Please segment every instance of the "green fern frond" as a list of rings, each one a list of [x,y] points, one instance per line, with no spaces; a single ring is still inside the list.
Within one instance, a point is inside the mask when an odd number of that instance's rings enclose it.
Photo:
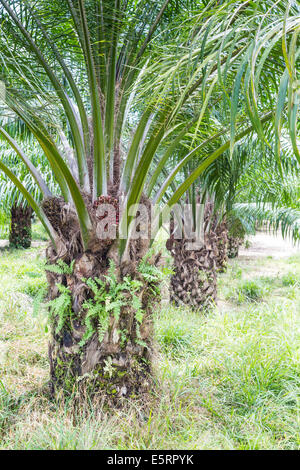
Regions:
[[[108,312],[113,311],[114,316],[117,322],[119,319],[121,311],[121,307],[125,305],[125,303],[123,299],[121,298],[119,298],[114,301],[110,301],[106,303],[106,308]]]
[[[139,263],[138,270],[140,272],[145,280],[150,283],[159,282],[163,280],[164,279],[164,275],[157,267],[152,265],[149,263],[144,259]]]
[[[40,311],[41,307],[42,304],[46,297],[47,293],[47,287],[39,289],[39,290],[37,294],[34,298],[33,303],[33,317],[37,317]]]
[[[60,259],[55,263],[57,264],[47,264],[45,268],[46,270],[57,274],[61,274],[72,275],[73,273],[74,266],[75,260],[72,261],[70,265],[69,265],[62,260]]]
[[[57,285],[60,295],[46,304],[49,308],[52,317],[58,317],[58,320],[56,330],[56,335],[62,330],[66,323],[68,318],[71,318],[72,314],[72,300],[70,290],[66,287],[60,284]]]

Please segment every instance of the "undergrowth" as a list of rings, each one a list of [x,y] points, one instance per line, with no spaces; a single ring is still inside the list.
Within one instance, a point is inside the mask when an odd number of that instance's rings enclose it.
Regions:
[[[219,277],[219,293],[222,304],[203,315],[167,305],[155,310],[155,336],[159,346],[155,366],[156,387],[153,391],[153,400],[146,411],[135,402],[120,410],[105,410],[99,405],[75,412],[70,402],[51,403],[41,390],[48,379],[47,336],[42,308],[33,316],[34,298],[23,291],[26,283],[45,284],[42,256],[36,248],[25,251],[2,251],[0,258],[0,449],[246,449],[300,449],[300,369],[299,365],[300,317],[300,297],[298,280],[300,276],[300,255],[286,259],[265,259],[258,267],[257,260],[232,261],[227,272]],[[241,288],[245,298],[238,301],[227,296]],[[118,315],[119,304],[113,304],[115,298],[110,300],[113,314]],[[143,275],[152,276],[147,267]],[[96,282],[96,290],[102,286]]]

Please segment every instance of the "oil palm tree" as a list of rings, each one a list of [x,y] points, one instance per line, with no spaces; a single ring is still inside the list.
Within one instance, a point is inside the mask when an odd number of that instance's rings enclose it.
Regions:
[[[0,173],[0,207],[10,220],[9,241],[11,247],[16,248],[27,248],[31,247],[32,233],[31,227],[34,214],[32,209],[23,195],[12,181],[7,177],[5,173]],[[17,158],[13,149],[5,142],[1,142],[0,147],[1,159],[3,163],[11,168],[13,172],[23,184],[27,191],[31,193],[36,201],[42,201],[42,194],[32,175],[28,172],[26,166]],[[27,135],[22,132],[22,145],[34,166],[43,174],[43,177],[54,195],[57,191],[57,186],[53,180],[53,174],[49,166],[47,159],[43,158],[43,154],[30,135]],[[9,132],[14,133],[12,127]]]
[[[244,227],[239,218],[235,216],[232,209],[234,204],[239,195],[240,187],[240,183],[243,176],[251,167],[251,165],[255,165],[258,171],[262,170],[261,162],[256,156],[252,138],[244,141],[236,146],[232,154],[228,151],[223,154],[221,158],[214,162],[206,171],[202,176],[203,184],[205,191],[209,192],[215,203],[214,213],[215,220],[220,220],[219,225],[214,224],[220,236],[218,242],[220,249],[218,253],[217,264],[218,269],[222,271],[226,269],[227,259],[237,257],[240,246],[244,240],[246,232]]]
[[[107,394],[112,401],[149,392],[151,382],[152,320],[151,311],[159,275],[153,266],[155,259],[145,260],[152,236],[134,238],[133,233],[148,225],[147,213],[156,202],[155,220],[167,208],[173,207],[204,170],[227,149],[253,130],[265,139],[265,123],[273,119],[273,109],[277,110],[275,124],[279,141],[281,121],[287,108],[290,118],[291,138],[295,145],[295,92],[293,87],[298,56],[296,32],[300,17],[297,6],[289,7],[288,2],[267,2],[263,7],[246,2],[187,2],[182,10],[178,1],[106,1],[69,0],[46,2],[1,0],[1,96],[3,100],[1,133],[26,166],[43,194],[43,203],[39,204],[9,167],[0,161],[0,168],[16,185],[47,229],[52,242],[47,251],[52,337],[49,347],[52,392],[76,389]],[[60,190],[60,197],[54,196],[41,174],[7,130],[8,110],[20,119],[33,135],[48,160]],[[166,175],[164,171],[181,141],[191,129],[202,141],[196,146],[194,140],[181,162]],[[227,122],[231,121],[230,139],[218,146],[223,129],[213,132],[211,109],[230,108]],[[180,176],[181,170],[195,154],[202,154],[200,163],[184,181]],[[271,72],[275,91],[280,82],[278,106],[274,94],[266,95],[261,77],[267,78]],[[142,217],[135,205],[141,202],[147,210]],[[115,209],[111,225],[108,205]],[[290,98],[286,109],[283,97],[287,92]],[[108,225],[116,232],[107,234]],[[288,46],[285,37],[292,37]]]
[[[232,206],[231,213],[236,220],[239,220],[244,232],[248,234],[255,234],[256,230],[260,228],[266,229],[274,233],[281,232],[283,238],[291,238],[294,243],[298,242],[300,237],[300,219],[299,166],[298,162],[294,155],[289,140],[283,141],[280,166],[274,158],[274,149],[271,147],[261,149],[261,144],[257,142],[255,146],[254,158],[248,168],[247,172],[244,172],[238,183],[236,197]]]
[[[170,251],[174,261],[174,273],[171,278],[170,291],[171,300],[178,304],[185,304],[195,309],[203,309],[217,299],[217,273],[226,270],[228,258],[238,257],[239,247],[243,244],[246,234],[255,234],[257,226],[263,224],[271,230],[281,230],[284,237],[291,235],[295,242],[299,237],[299,188],[298,179],[299,165],[290,141],[284,138],[279,161],[275,156],[275,146],[271,131],[269,135],[271,144],[267,144],[250,136],[236,145],[232,153],[228,150],[208,167],[197,181],[193,183],[184,197],[184,201],[190,203],[194,227],[196,226],[195,216],[199,202],[205,205],[204,218],[205,235],[201,249],[190,250],[185,247],[192,241],[185,237],[176,240],[173,233],[167,243],[167,247]],[[198,164],[198,157],[187,163],[190,173]],[[176,159],[181,161],[182,157],[180,151]]]
[[[186,213],[187,206],[189,209],[192,222],[192,230],[183,231],[183,236],[178,237],[175,225],[175,221],[171,224],[170,237],[167,241],[167,248],[170,252],[173,259],[173,272],[170,282],[170,299],[177,305],[186,305],[195,310],[202,310],[208,308],[217,299],[217,276],[218,240],[215,223],[215,218],[212,213],[213,209],[213,203],[209,200],[204,202],[199,191],[195,191],[195,195],[192,189],[192,201],[190,198],[191,193],[187,196],[185,205],[181,213],[182,225],[185,229]],[[202,237],[198,232],[201,225],[203,229]],[[191,232],[196,234],[191,238]]]
[[[20,194],[16,191],[14,186],[11,185],[11,181],[1,175],[0,178],[0,206],[3,212],[6,216],[5,221],[9,220],[10,227],[9,228],[9,246],[12,248],[28,248],[31,246],[32,236],[32,218],[33,214],[32,210],[26,201],[22,200],[23,198],[19,198]]]
[[[268,145],[254,138],[236,146],[232,156],[227,151],[205,171],[202,178],[206,187],[212,191],[214,195],[217,209],[226,220],[229,240],[228,255],[231,258],[238,256],[239,247],[247,234],[255,234],[257,228],[263,224],[271,230],[281,229],[283,237],[291,236],[295,242],[299,237],[299,164],[293,152],[290,140],[284,139],[279,162],[275,157],[275,144]]]

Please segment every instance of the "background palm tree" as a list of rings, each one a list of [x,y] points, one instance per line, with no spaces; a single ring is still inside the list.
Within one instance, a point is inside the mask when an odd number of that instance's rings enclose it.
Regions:
[[[28,248],[31,246],[32,234],[31,228],[32,224],[33,212],[27,201],[12,181],[4,174],[4,173],[0,173],[0,206],[3,212],[6,216],[5,222],[9,221],[10,224],[9,237],[10,246],[14,248]],[[1,161],[10,167],[13,172],[23,184],[27,191],[34,195],[35,200],[41,202],[43,196],[39,187],[30,173],[28,173],[26,166],[18,159],[14,150],[6,142],[1,142],[0,149],[1,157]],[[26,154],[30,155],[30,159],[32,163],[42,174],[53,194],[57,192],[57,186],[53,179],[53,175],[49,166],[47,159],[45,159],[40,149],[30,135],[25,136],[23,133],[22,141],[22,145],[26,150]],[[12,128],[11,134],[15,133]]]
[[[0,168],[20,190],[49,233],[52,243],[47,250],[50,305],[52,316],[52,338],[49,349],[52,391],[83,389],[93,393],[105,391],[113,401],[147,392],[151,384],[152,319],[151,310],[160,274],[152,267],[156,260],[144,261],[152,237],[133,239],[134,204],[142,202],[149,212],[153,202],[159,205],[154,216],[175,205],[207,167],[225,151],[252,131],[264,139],[276,108],[275,129],[279,148],[281,123],[288,111],[290,136],[296,154],[297,101],[294,86],[298,56],[297,28],[300,20],[299,9],[288,2],[267,2],[262,5],[238,2],[214,2],[186,3],[182,12],[177,1],[168,0],[156,2],[116,0],[112,9],[112,1],[69,0],[48,2],[1,0],[1,36],[0,47],[3,109],[2,136],[10,143],[42,191],[44,199],[41,206],[8,166],[1,160]],[[60,198],[54,195],[41,174],[7,130],[12,111],[33,134],[48,161],[61,193]],[[106,202],[114,207],[117,214],[113,222],[117,232],[116,237],[105,237],[105,226],[99,234],[99,224],[106,215]],[[174,168],[172,164],[173,157],[182,139],[192,132],[193,138],[180,163]],[[201,156],[199,163],[185,180],[182,168],[197,154]],[[138,219],[138,227],[148,226],[146,214]],[[226,125],[231,137],[225,142],[220,139]],[[225,108],[224,123],[215,121]],[[288,92],[287,109],[283,100]],[[287,46],[286,36],[292,39]]]
[[[188,236],[176,241],[173,234],[166,244],[174,259],[174,274],[171,279],[171,299],[178,303],[183,303],[197,309],[205,307],[216,300],[217,294],[216,273],[226,269],[227,257],[232,258],[238,256],[239,248],[245,240],[246,235],[254,235],[257,229],[262,226],[276,232],[280,229],[284,238],[291,235],[294,241],[299,240],[299,166],[292,147],[287,140],[283,146],[280,162],[275,158],[274,145],[269,146],[252,137],[236,145],[232,154],[228,150],[208,167],[195,184],[191,185],[183,201],[191,203],[191,211],[196,215],[197,203],[205,203],[204,223],[206,232],[204,244],[201,249],[189,250],[185,247],[191,241]],[[190,173],[198,163],[196,156],[188,165]],[[178,161],[182,160],[179,152]],[[194,228],[196,222],[194,217]]]
[[[232,157],[227,152],[208,169],[204,177],[206,186],[214,191],[217,207],[226,214],[228,226],[235,250],[235,257],[238,253],[238,247],[247,234],[255,234],[257,228],[263,226],[276,232],[280,229],[284,238],[291,236],[295,243],[299,238],[298,228],[299,224],[299,165],[289,141],[284,142],[280,161],[276,160],[274,145],[267,146],[253,139],[236,147]]]

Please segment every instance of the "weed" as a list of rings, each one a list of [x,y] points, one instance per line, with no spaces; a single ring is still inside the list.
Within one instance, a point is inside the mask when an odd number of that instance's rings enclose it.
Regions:
[[[282,284],[284,287],[295,286],[300,286],[300,276],[297,276],[295,273],[289,272],[283,276],[282,279]]]
[[[265,293],[266,293],[267,289],[263,287],[261,283],[253,280],[245,280],[247,281],[240,282],[237,288],[230,292],[228,298],[240,304],[244,302],[257,302],[262,300]]]

